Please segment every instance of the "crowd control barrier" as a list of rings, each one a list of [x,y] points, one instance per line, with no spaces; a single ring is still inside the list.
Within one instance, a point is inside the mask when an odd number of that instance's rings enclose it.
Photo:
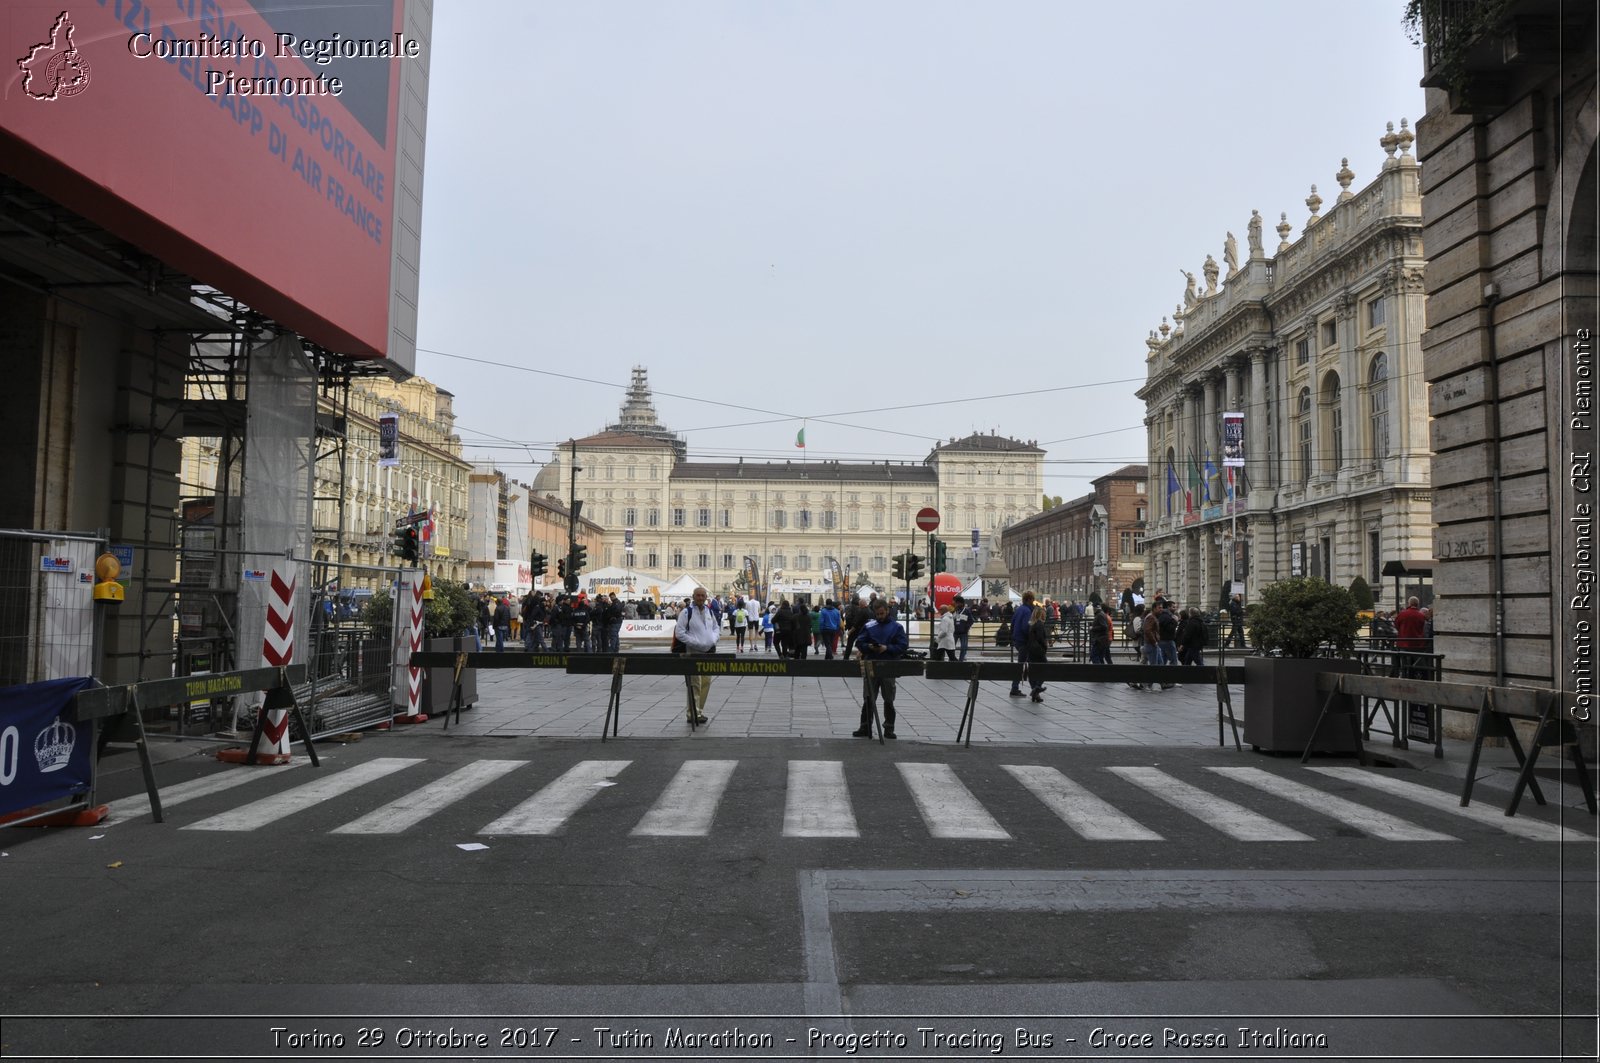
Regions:
[[[1470,803],[1483,742],[1489,738],[1504,738],[1519,764],[1520,771],[1504,815],[1514,816],[1526,789],[1539,805],[1547,804],[1533,772],[1541,750],[1547,746],[1566,747],[1577,773],[1578,782],[1591,815],[1597,814],[1596,796],[1580,746],[1576,725],[1560,711],[1568,696],[1558,689],[1485,687],[1456,683],[1326,672],[1317,674],[1317,689],[1327,693],[1301,762],[1307,762],[1323,725],[1336,725],[1333,717],[1344,717],[1354,737],[1362,765],[1368,763],[1354,698],[1380,698],[1395,702],[1408,702],[1477,713],[1477,722],[1460,801],[1463,808]],[[1534,723],[1534,733],[1526,755],[1513,725],[1515,719]]]
[[[445,728],[453,711],[459,725],[461,702],[460,676],[464,668],[491,669],[552,668],[574,674],[611,675],[611,689],[601,738],[618,737],[622,682],[626,675],[677,675],[685,678],[686,697],[692,697],[688,681],[699,676],[722,677],[861,678],[865,687],[873,675],[894,678],[922,676],[935,680],[969,680],[968,695],[956,741],[969,745],[980,680],[1014,682],[1027,675],[1059,683],[1215,681],[1218,692],[1218,741],[1225,745],[1224,724],[1232,724],[1235,749],[1243,749],[1227,686],[1245,682],[1243,665],[1187,668],[1153,665],[1096,665],[1069,663],[967,662],[930,662],[912,658],[877,661],[862,659],[813,660],[753,659],[732,654],[692,655],[481,652],[467,653],[423,651],[413,655],[412,664],[420,668],[452,668],[456,677]],[[874,710],[874,732],[882,742],[882,723]]]
[[[115,728],[107,736],[109,740],[135,741],[155,822],[163,819],[148,743],[149,736],[143,726],[141,709],[182,705],[192,701],[259,691],[265,693],[265,701],[258,711],[253,735],[244,763],[253,764],[271,713],[282,712],[292,716],[300,726],[309,759],[314,766],[320,763],[310,737],[310,730],[294,694],[294,685],[305,681],[304,665],[264,668],[178,677],[120,686],[85,689],[77,693],[71,710],[74,720]],[[230,739],[160,736],[183,742],[234,741]]]

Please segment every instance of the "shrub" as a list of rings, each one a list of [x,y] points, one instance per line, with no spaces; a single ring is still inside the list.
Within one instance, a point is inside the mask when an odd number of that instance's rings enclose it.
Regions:
[[[1362,576],[1358,575],[1352,581],[1349,592],[1356,609],[1360,611],[1371,611],[1375,604],[1373,594],[1369,585]]]
[[[1331,656],[1350,656],[1359,626],[1358,610],[1349,592],[1315,577],[1298,577],[1280,581],[1266,588],[1246,612],[1251,643],[1259,652],[1302,658],[1311,658],[1326,653]]]
[[[431,585],[435,596],[425,603],[424,620],[424,633],[427,638],[454,637],[475,627],[478,613],[476,600],[465,584],[444,580],[434,580]],[[388,629],[392,624],[393,604],[388,588],[379,588],[361,609],[361,622],[375,629]]]

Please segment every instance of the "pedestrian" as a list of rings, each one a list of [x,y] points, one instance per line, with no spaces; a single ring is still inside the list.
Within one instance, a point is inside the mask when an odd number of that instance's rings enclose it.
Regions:
[[[860,631],[872,617],[870,606],[864,604],[857,598],[851,602],[845,614],[846,639],[843,652],[843,656],[848,659],[859,636]],[[877,599],[874,594],[873,600]]]
[[[695,588],[690,606],[680,613],[675,626],[675,637],[685,648],[685,655],[708,655],[715,652],[720,635],[720,622],[707,606],[705,588]],[[691,695],[687,713],[688,722],[695,724],[708,723],[705,712],[711,679],[709,675],[686,676]]]
[[[774,648],[775,636],[774,612],[770,608],[762,612],[759,621],[764,643],[764,652],[772,652]]]
[[[1042,693],[1046,690],[1041,674],[1032,666],[1045,664],[1051,639],[1050,621],[1044,608],[1035,606],[1030,613],[1026,631],[1025,658],[1030,687],[1030,700],[1036,703],[1042,702]]]
[[[842,623],[842,616],[834,600],[827,599],[817,616],[819,644],[818,648],[825,652],[825,659],[830,660],[834,659]]]
[[[955,596],[953,603],[953,610],[955,635],[959,646],[959,661],[965,661],[968,653],[970,632],[977,615],[976,609],[963,596]]]
[[[506,600],[502,598],[495,601],[493,616],[493,626],[495,637],[495,646],[496,652],[503,652],[506,639],[509,633],[511,621],[511,612]]]
[[[804,602],[797,601],[792,608],[790,622],[791,637],[788,642],[792,659],[805,660],[812,637],[812,617]]]
[[[1028,628],[1034,609],[1034,595],[1031,590],[1023,593],[1021,604],[1012,610],[1009,628],[1011,646],[1015,654],[1016,660],[1026,662],[1028,658]],[[1020,673],[1014,681],[1009,696],[1018,697],[1024,696],[1020,686]]]
[[[583,653],[593,652],[591,637],[591,627],[593,619],[593,608],[585,594],[580,592],[572,604],[571,621],[575,645],[574,652]]]
[[[550,621],[552,636],[552,647],[555,652],[565,653],[570,651],[572,628],[572,611],[570,599],[564,592],[556,596],[555,604],[551,612]]]
[[[1397,637],[1395,642],[1397,671],[1400,676],[1421,675],[1420,658],[1416,655],[1427,651],[1430,646],[1430,620],[1427,612],[1421,609],[1419,597],[1412,596],[1407,599],[1405,608],[1395,613],[1393,623]]]
[[[1204,665],[1203,654],[1207,638],[1207,632],[1205,622],[1198,609],[1180,611],[1178,633],[1178,659],[1181,665],[1199,667]]]
[[[1089,606],[1092,614],[1090,636],[1090,663],[1111,665],[1111,645],[1113,625],[1109,607],[1102,604]]]
[[[1242,601],[1242,594],[1234,593],[1230,598],[1227,605],[1227,609],[1230,621],[1230,630],[1228,638],[1229,645],[1242,649],[1246,647],[1245,630],[1245,614]]]
[[[747,618],[745,604],[741,598],[735,602],[731,615],[730,621],[735,641],[736,653],[745,652],[745,644],[747,628]]]
[[[955,660],[956,644],[956,622],[952,607],[948,604],[940,607],[934,630],[934,660]]]
[[[778,656],[787,658],[791,656],[790,640],[792,635],[792,608],[785,598],[780,600],[773,615],[774,646]]]
[[[1158,606],[1157,614],[1159,642],[1161,653],[1161,664],[1173,666],[1178,665],[1177,646],[1178,619],[1174,611],[1173,602],[1163,600]]]
[[[761,627],[761,618],[763,614],[762,604],[754,598],[749,598],[746,603],[746,614],[748,630],[748,639],[752,653]]]
[[[875,662],[903,658],[909,646],[909,639],[903,625],[889,617],[888,603],[880,600],[874,605],[874,618],[864,626],[856,641],[862,659]],[[874,668],[867,683],[866,699],[861,716],[860,726],[851,736],[871,738],[876,699],[881,696],[883,703],[883,738],[894,739],[896,682],[893,677],[879,674]]]

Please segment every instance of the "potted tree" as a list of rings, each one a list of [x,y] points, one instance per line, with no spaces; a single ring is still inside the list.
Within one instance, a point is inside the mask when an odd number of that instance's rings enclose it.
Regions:
[[[1295,577],[1270,585],[1247,610],[1248,634],[1256,655],[1246,658],[1246,712],[1244,740],[1257,750],[1301,753],[1305,749],[1327,696],[1315,689],[1318,672],[1360,672],[1359,662],[1350,657],[1359,625],[1358,612],[1348,591],[1314,577]],[[1355,752],[1355,746],[1348,729],[1336,719],[1319,733],[1316,749],[1327,752]],[[1329,712],[1354,711],[1353,699],[1343,695],[1344,702],[1335,701]]]
[[[431,652],[470,652],[478,649],[474,633],[477,615],[476,604],[467,585],[446,580],[432,580],[433,598],[426,602],[424,610],[424,647]],[[428,716],[444,712],[449,707],[454,683],[453,668],[430,668],[421,688],[421,711]],[[387,589],[379,589],[362,609],[362,620],[375,630],[391,631],[392,601]],[[476,669],[467,667],[462,674],[463,706],[470,706],[476,702]]]

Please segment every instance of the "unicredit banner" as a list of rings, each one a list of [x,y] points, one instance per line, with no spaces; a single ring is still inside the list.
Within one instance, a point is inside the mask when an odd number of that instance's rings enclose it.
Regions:
[[[415,287],[429,24],[426,6],[404,0],[340,0],[336,3],[267,0],[10,0],[0,10],[0,169],[186,273],[233,296],[337,354],[394,357],[408,373],[413,368]]]

